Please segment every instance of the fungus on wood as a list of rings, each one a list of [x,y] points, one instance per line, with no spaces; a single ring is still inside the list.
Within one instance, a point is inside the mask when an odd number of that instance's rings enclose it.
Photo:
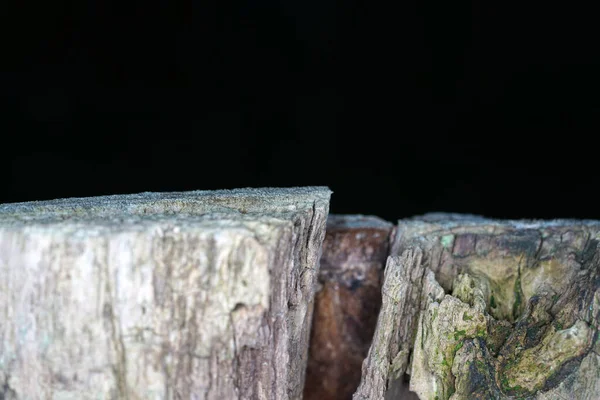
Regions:
[[[434,214],[423,217],[399,222],[397,235],[387,264],[383,286],[383,302],[371,348],[363,366],[362,380],[354,399],[402,399],[408,388],[422,399],[594,399],[600,394],[600,248],[600,223],[589,221],[495,221],[476,217]]]
[[[325,188],[298,188],[290,189],[251,189],[131,195],[0,205],[0,399],[180,399],[298,399],[302,397],[315,286],[331,191]]]

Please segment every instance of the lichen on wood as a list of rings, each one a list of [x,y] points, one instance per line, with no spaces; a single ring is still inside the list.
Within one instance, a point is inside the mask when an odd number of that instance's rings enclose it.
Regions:
[[[298,188],[290,189],[248,189],[200,192],[145,194],[0,205],[0,398],[9,399],[277,399],[298,399],[302,396],[315,288],[330,193],[327,188]]]
[[[403,398],[395,393],[404,372],[408,373],[410,389],[422,399],[432,400],[487,399],[597,399],[600,392],[599,322],[600,318],[600,223],[588,221],[494,221],[476,217],[437,214],[400,222],[390,258],[385,275],[395,286],[396,277],[414,273],[422,278],[411,288],[404,288],[396,293],[397,309],[382,309],[369,356],[364,362],[362,383],[354,398],[386,399]],[[415,335],[401,335],[399,327],[412,326]],[[410,261],[410,254],[421,254],[418,262]],[[400,309],[405,319],[397,318]]]

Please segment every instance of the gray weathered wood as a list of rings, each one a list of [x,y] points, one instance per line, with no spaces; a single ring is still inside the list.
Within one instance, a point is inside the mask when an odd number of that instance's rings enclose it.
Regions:
[[[382,290],[382,305],[379,315],[374,337],[367,357],[363,364],[361,383],[353,398],[357,400],[383,399],[388,391],[388,382],[394,380],[401,380],[406,369],[413,341],[416,319],[420,310],[421,293],[424,283],[425,269],[422,263],[423,254],[420,248],[406,250],[401,256],[390,256],[387,262]]]
[[[422,399],[456,400],[463,399],[597,399],[600,394],[600,223],[592,221],[496,221],[470,216],[435,214],[415,219],[400,221],[386,269],[383,287],[383,303],[369,355],[363,364],[363,377],[354,399],[406,399],[406,373],[410,379],[409,387]]]
[[[298,399],[302,396],[314,292],[330,196],[327,188],[296,188],[145,194],[0,205],[0,399]]]

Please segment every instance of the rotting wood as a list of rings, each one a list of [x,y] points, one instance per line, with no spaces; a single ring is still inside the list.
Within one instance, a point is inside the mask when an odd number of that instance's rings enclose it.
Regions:
[[[351,398],[360,381],[361,367],[370,345],[381,301],[381,277],[390,246],[390,237],[393,225],[376,217],[357,215],[329,215],[319,275],[320,290],[315,297],[315,309],[312,328],[306,384],[304,395],[304,400],[342,400]]]
[[[315,285],[331,191],[325,188],[297,188],[293,189],[256,189],[131,195],[0,205],[0,399],[301,399],[303,389]]]
[[[597,399],[600,392],[600,223],[591,221],[497,221],[469,216],[434,214],[400,222],[385,273],[383,288],[383,303],[372,345],[363,366],[361,385],[354,395],[355,399],[405,399],[407,373],[411,389],[422,399],[590,399]]]

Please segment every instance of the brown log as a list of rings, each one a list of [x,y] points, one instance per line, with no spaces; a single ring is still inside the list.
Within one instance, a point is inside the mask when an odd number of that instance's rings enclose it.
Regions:
[[[359,383],[361,374],[361,365],[370,345],[381,301],[381,278],[384,264],[388,254],[392,224],[375,217],[355,215],[331,215],[328,220],[319,276],[320,290],[316,296],[309,354],[309,358],[304,399],[309,400],[343,400],[351,398]]]

